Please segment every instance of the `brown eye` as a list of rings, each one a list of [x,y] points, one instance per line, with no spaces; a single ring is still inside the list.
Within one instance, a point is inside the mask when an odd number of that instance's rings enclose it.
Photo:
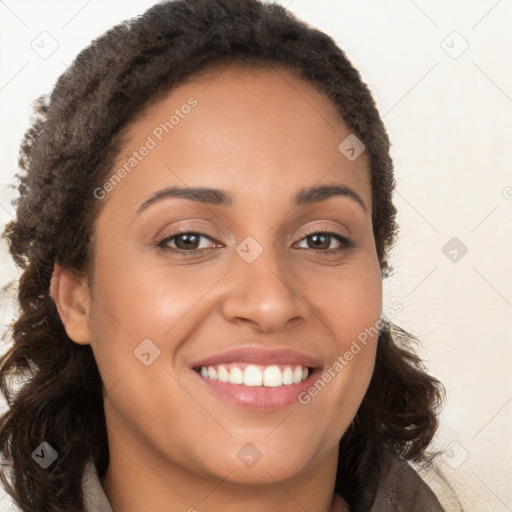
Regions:
[[[311,241],[313,246],[309,248],[320,249],[329,249],[331,240],[332,237],[330,235],[322,234],[314,234],[307,237],[306,236],[306,240]]]
[[[334,252],[339,252],[347,250],[353,247],[354,243],[347,238],[337,233],[323,232],[314,232],[316,233],[305,234],[301,241],[306,241],[307,247],[302,246],[303,249],[311,249],[329,253]],[[331,244],[333,240],[338,242],[338,247],[330,248]]]
[[[198,248],[201,236],[197,234],[193,233],[184,233],[186,234],[181,234],[175,237],[175,243],[177,248],[181,250],[185,250],[196,249]]]
[[[179,252],[200,252],[204,249],[208,249],[208,246],[204,247],[200,247],[201,239],[213,240],[210,237],[202,233],[187,231],[185,232],[179,232],[166,236],[165,238],[158,242],[157,246],[161,248]]]
[[[214,247],[208,245],[201,247],[201,240],[205,239],[215,243],[213,239],[204,233],[189,231],[181,231],[168,235],[157,243],[157,247],[174,252],[191,255],[199,253]],[[323,232],[316,232],[312,233],[303,233],[300,243],[306,242],[307,246],[298,246],[302,249],[310,249],[329,254],[333,253],[337,253],[348,250],[355,245],[351,240],[337,233]],[[337,242],[337,246],[333,248],[331,246],[333,242]]]

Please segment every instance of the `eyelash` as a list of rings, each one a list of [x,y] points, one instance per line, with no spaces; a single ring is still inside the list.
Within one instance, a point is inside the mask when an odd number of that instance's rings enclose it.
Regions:
[[[207,238],[213,242],[217,242],[213,238],[202,232],[185,227],[182,229],[167,235],[162,239],[157,242],[156,247],[169,251],[180,254],[184,256],[192,256],[200,254],[211,249],[211,248],[184,250],[166,246],[173,239],[185,234],[192,234],[201,236]],[[312,232],[303,232],[298,236],[302,237],[297,241],[300,242],[307,237],[320,234],[329,236],[335,239],[340,243],[340,247],[336,249],[321,250],[307,249],[322,254],[336,254],[346,252],[356,246],[351,239],[337,233],[324,231],[314,231]]]

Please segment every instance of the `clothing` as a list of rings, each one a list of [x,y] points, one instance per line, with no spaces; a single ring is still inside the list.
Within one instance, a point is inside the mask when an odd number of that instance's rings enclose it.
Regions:
[[[429,472],[429,485],[425,482],[418,473],[408,462],[400,458],[396,453],[386,452],[383,461],[383,467],[378,479],[373,505],[367,510],[370,512],[464,512],[457,499],[451,492],[448,484],[439,477],[435,477],[435,472]],[[82,480],[85,508],[86,512],[114,512],[104,492],[93,463],[89,461],[85,469]],[[437,491],[437,496],[429,486],[434,485]]]
[[[380,474],[374,501],[370,511],[371,512],[464,512],[458,500],[451,490],[448,483],[435,473],[435,468],[429,472],[429,485],[425,482],[409,462],[401,458],[394,452],[389,450],[384,452],[383,468]],[[438,493],[433,492],[434,487]]]
[[[92,461],[88,461],[84,470],[82,478],[82,489],[84,500],[85,512],[114,512],[101,485],[97,471]]]

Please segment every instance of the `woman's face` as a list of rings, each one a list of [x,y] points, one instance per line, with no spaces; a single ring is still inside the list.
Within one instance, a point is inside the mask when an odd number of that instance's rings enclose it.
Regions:
[[[92,346],[106,390],[104,397],[111,452],[127,461],[167,468],[239,482],[265,482],[285,479],[329,464],[335,468],[338,442],[354,417],[369,384],[374,365],[377,337],[369,335],[364,344],[356,338],[378,322],[381,310],[381,276],[372,232],[370,187],[367,154],[350,150],[350,131],[329,100],[308,83],[281,69],[257,69],[235,65],[206,72],[178,87],[135,122],[107,185],[94,193],[105,206],[97,220],[93,284],[88,309],[88,340]],[[338,184],[340,193],[314,194],[312,188]],[[178,192],[186,188],[214,189],[208,193]],[[173,236],[180,229],[190,234]]]

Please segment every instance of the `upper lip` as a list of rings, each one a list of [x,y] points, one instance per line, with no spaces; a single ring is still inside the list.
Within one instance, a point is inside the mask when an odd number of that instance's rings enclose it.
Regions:
[[[245,348],[239,348],[216,354],[193,363],[191,368],[196,368],[204,366],[212,366],[224,363],[244,362],[249,363],[263,365],[296,364],[307,367],[314,368],[320,367],[321,363],[315,358],[300,352],[289,349],[280,349],[270,350],[253,347]]]

